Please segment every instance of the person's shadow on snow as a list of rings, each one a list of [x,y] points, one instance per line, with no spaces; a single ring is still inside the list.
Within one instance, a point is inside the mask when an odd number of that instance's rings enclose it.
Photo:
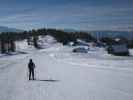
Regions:
[[[35,79],[31,81],[36,81],[49,82],[59,82],[59,80],[47,79],[47,80]]]

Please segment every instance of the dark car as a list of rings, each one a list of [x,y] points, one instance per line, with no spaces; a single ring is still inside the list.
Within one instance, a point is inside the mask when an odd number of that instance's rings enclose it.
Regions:
[[[78,48],[74,48],[73,51],[75,53],[88,53],[89,48],[81,47],[76,47]]]

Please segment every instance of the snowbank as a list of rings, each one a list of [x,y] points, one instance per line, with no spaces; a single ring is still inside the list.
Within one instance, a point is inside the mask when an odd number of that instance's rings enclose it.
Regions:
[[[50,47],[56,43],[58,42],[51,36],[47,35],[45,36],[40,36],[38,42],[38,43],[42,48],[46,48]]]
[[[133,49],[129,49],[130,55],[132,55],[133,57]]]

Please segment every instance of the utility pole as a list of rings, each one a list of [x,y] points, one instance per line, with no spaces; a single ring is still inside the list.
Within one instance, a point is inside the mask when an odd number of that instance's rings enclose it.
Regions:
[[[97,42],[100,42],[100,35],[98,31],[96,34]]]

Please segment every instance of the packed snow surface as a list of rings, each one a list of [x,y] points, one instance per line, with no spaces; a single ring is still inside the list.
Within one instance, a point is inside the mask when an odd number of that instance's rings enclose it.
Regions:
[[[72,52],[73,47],[63,46],[60,43],[46,49],[38,50],[34,50],[31,52],[26,54],[22,54],[11,56],[5,56],[0,58],[0,100],[133,100],[133,56],[127,57],[121,57],[109,55],[101,48],[90,49],[90,50],[87,54],[73,53]],[[27,65],[29,58],[32,58],[36,65],[36,80],[32,81],[28,81],[28,76]],[[25,46],[25,44],[21,44]]]

